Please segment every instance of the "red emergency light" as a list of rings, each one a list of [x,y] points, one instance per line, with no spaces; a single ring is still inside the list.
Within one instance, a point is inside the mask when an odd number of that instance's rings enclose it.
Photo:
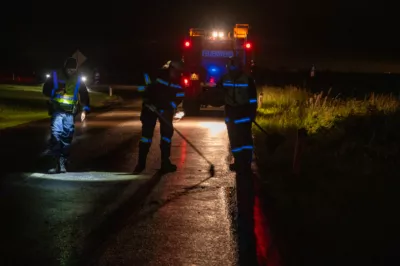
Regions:
[[[190,47],[190,42],[188,41],[185,42],[185,47]]]
[[[245,45],[246,49],[250,49],[251,47],[251,43],[246,43]]]
[[[189,87],[190,84],[188,83],[190,82],[188,78],[184,77],[186,78],[183,78],[183,86],[185,87]]]

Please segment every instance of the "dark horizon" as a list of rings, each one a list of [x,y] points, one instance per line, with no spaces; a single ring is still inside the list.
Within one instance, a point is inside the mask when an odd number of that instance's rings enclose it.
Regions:
[[[256,62],[260,65],[272,68],[286,67],[291,68],[305,68],[314,64],[320,69],[378,72],[400,72],[400,40],[396,35],[397,30],[395,9],[386,3],[372,4],[359,1],[333,1],[298,3],[292,0],[283,1],[254,1],[245,3],[236,1],[202,1],[200,5],[176,0],[176,6],[160,1],[135,5],[131,3],[109,4],[93,4],[80,2],[78,6],[80,11],[64,21],[50,18],[53,12],[57,18],[67,18],[68,11],[52,11],[53,3],[45,2],[32,6],[26,5],[23,10],[10,7],[11,11],[4,16],[6,33],[8,42],[2,42],[3,51],[7,51],[1,67],[3,72],[19,69],[29,71],[57,67],[78,48],[87,56],[91,64],[108,69],[132,70],[158,65],[168,59],[179,57],[181,42],[190,27],[211,27],[230,28],[236,23],[248,23],[252,26],[251,37],[254,44]]]

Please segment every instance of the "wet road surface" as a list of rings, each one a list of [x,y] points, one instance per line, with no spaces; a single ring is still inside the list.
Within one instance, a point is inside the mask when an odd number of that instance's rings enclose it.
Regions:
[[[214,118],[187,118],[175,124],[216,166],[216,178],[209,178],[208,165],[176,133],[173,138],[172,161],[178,165],[178,172],[159,177],[157,170],[160,166],[158,142],[160,138],[157,126],[146,172],[140,175],[131,175],[137,156],[137,145],[140,138],[139,103],[135,102],[129,106],[92,117],[83,125],[78,124],[70,173],[53,176],[41,174],[47,163],[42,157],[33,161],[28,157],[45,152],[47,135],[47,123],[38,123],[30,126],[31,137],[27,137],[22,129],[15,132],[15,139],[1,135],[1,144],[8,152],[1,154],[4,165],[2,173],[0,196],[1,226],[0,265],[236,265],[237,255],[232,216],[234,212],[234,175],[227,170],[228,142],[221,111],[214,112]],[[17,146],[13,145],[18,136],[21,140]],[[30,148],[25,152],[24,147]]]
[[[138,213],[129,217],[120,231],[112,235],[105,244],[103,254],[94,265],[235,265],[235,256],[236,250],[234,238],[232,231],[231,218],[234,178],[232,174],[228,172],[226,161],[228,153],[225,126],[222,119],[187,119],[176,124],[177,129],[194,142],[216,166],[217,173],[215,178],[210,178],[208,171],[209,167],[177,134],[173,139],[173,151],[172,161],[178,164],[178,171],[163,177],[154,190],[143,209]]]

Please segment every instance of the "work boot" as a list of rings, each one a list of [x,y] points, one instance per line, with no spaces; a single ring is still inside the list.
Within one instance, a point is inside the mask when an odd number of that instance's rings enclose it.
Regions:
[[[148,153],[150,148],[150,144],[146,143],[140,143],[139,146],[139,151],[138,162],[133,172],[134,175],[137,175],[144,171],[146,167],[146,161]]]
[[[163,160],[161,164],[161,171],[164,173],[175,172],[177,170],[177,166],[171,163],[172,162],[168,159],[164,160]]]
[[[59,162],[59,173],[66,173],[67,171],[66,169],[67,159],[63,157],[60,157]]]
[[[161,151],[161,162],[162,160],[161,167],[161,171],[165,173],[174,172],[177,170],[177,166],[171,163],[170,159],[171,145],[170,143],[163,143],[160,145]]]
[[[55,167],[50,169],[49,169],[47,173],[50,174],[56,174],[60,173],[60,166],[59,162],[60,160],[58,158],[54,158],[54,163]]]

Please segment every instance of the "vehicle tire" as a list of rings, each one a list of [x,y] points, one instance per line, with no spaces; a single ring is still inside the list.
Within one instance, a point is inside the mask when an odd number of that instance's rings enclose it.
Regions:
[[[183,103],[183,107],[185,115],[186,116],[198,116],[200,112],[200,102],[196,99],[185,99]]]

